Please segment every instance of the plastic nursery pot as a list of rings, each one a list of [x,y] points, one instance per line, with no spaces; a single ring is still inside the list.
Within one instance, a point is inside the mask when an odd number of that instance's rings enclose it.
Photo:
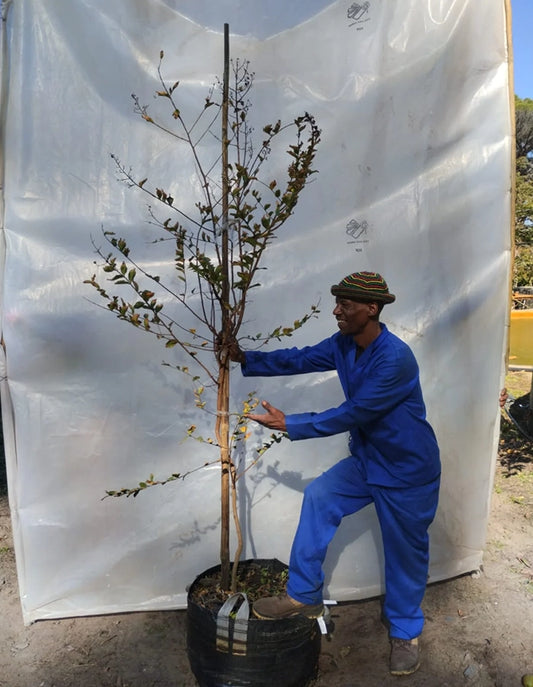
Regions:
[[[201,687],[306,687],[316,677],[321,643],[321,635],[317,621],[300,616],[278,620],[262,620],[253,616],[246,594],[236,594],[225,602],[206,606],[198,594],[199,587],[205,587],[205,581],[220,572],[220,566],[215,566],[198,576],[189,589],[187,616],[187,650],[191,669]],[[275,574],[288,567],[277,560],[251,560],[240,562],[243,570],[248,566],[255,566]]]

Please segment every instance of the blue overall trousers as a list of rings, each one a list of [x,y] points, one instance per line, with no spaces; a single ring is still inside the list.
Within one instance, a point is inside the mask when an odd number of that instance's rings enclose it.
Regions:
[[[428,528],[434,517],[437,505],[440,477],[424,486],[394,487],[373,486],[367,483],[364,466],[359,458],[350,456],[335,465],[312,482],[305,490],[299,523],[291,551],[287,592],[293,599],[306,604],[317,604],[322,600],[324,577],[322,566],[328,546],[344,516],[354,513],[373,502],[375,506],[381,528],[385,561],[385,599],[383,611],[390,625],[390,636],[405,639],[417,637],[422,631],[424,619],[421,604],[425,592],[428,570]]]

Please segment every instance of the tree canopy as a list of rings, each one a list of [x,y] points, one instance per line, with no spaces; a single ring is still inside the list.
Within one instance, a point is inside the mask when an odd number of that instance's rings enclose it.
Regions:
[[[516,140],[516,185],[515,208],[515,258],[513,272],[513,286],[533,285],[533,99],[521,99],[515,96]]]
[[[529,98],[521,99],[515,95],[515,114],[516,136],[516,154],[517,158],[530,156],[533,151],[533,100]]]

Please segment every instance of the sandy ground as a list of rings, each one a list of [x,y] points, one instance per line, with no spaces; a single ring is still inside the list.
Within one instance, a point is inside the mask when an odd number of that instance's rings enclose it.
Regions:
[[[380,599],[339,605],[333,612],[334,632],[323,641],[319,674],[314,687],[384,687],[398,684],[413,687],[519,687],[523,673],[533,673],[533,444],[522,437],[510,423],[503,420],[498,463],[483,571],[429,586],[423,605],[427,620],[421,643],[423,655],[421,668],[414,676],[395,678],[388,674],[389,647],[386,632],[380,623]],[[0,687],[194,687],[196,682],[188,666],[185,637],[185,612],[152,612],[38,622],[28,627],[23,626],[18,593],[6,489],[0,495]]]

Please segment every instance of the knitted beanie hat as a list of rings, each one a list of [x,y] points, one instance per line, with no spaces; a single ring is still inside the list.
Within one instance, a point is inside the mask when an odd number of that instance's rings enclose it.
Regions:
[[[395,301],[395,296],[389,292],[387,284],[381,275],[375,272],[362,271],[350,274],[343,279],[338,284],[331,286],[331,293],[335,296],[343,297],[357,301],[391,303]]]

